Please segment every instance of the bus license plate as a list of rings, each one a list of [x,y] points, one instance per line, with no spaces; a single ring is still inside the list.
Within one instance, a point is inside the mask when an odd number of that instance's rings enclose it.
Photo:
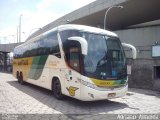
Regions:
[[[115,97],[116,95],[116,93],[110,93],[109,92],[108,97]]]

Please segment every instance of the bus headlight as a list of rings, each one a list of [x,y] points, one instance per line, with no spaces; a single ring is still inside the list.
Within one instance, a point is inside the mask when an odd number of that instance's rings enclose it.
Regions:
[[[79,79],[81,84],[82,84],[88,87],[95,89],[97,86],[93,84],[88,82],[81,79]]]

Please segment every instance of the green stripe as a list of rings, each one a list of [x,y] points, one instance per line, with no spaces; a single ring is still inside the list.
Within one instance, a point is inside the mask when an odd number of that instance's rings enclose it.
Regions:
[[[40,77],[44,68],[46,61],[48,57],[48,55],[44,55],[42,56],[37,56],[33,58],[33,60],[29,74],[29,78],[31,79],[38,80]]]
[[[126,84],[127,80],[127,78],[123,78],[125,79],[117,80],[115,81],[114,84],[115,85],[117,86]]]

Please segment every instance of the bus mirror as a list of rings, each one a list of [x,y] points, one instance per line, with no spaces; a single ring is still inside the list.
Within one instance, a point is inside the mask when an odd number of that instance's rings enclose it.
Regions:
[[[83,51],[81,51],[83,55],[87,55],[88,48],[88,44],[86,40],[84,38],[80,37],[69,37],[68,40],[78,41],[80,43],[81,47],[81,50]]]
[[[124,47],[131,48],[132,49],[132,53],[133,59],[136,59],[137,55],[137,51],[135,47],[133,45],[125,43],[122,43],[123,48]]]

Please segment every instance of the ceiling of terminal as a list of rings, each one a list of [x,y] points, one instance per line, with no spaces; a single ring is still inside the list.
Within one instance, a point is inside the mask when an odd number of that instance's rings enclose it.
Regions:
[[[125,2],[124,1],[121,5],[125,8],[122,9],[118,8],[113,8],[108,12],[106,20],[106,28],[110,30],[116,30],[125,29],[129,26],[142,23],[156,20],[160,19],[160,0],[129,0]],[[104,17],[106,10],[103,10],[98,12],[82,18],[76,20],[71,22],[71,23],[75,23],[89,25],[99,27],[97,26],[104,27]]]
[[[160,20],[160,12],[159,14],[160,8],[160,0],[123,0],[120,2],[121,0],[117,0],[118,2],[122,4],[117,4],[123,6],[123,9],[117,8],[112,8],[108,13],[106,19],[106,26],[105,28],[112,31],[117,30],[127,29],[132,27],[133,25],[135,28],[135,25],[152,21]],[[108,7],[104,7],[102,4],[102,9],[97,12],[91,12],[93,13],[85,16],[84,17],[82,12],[82,15],[78,18],[74,17],[75,14],[80,14],[80,12],[86,10],[84,9],[91,5],[89,5],[84,7],[70,13],[50,23],[42,28],[42,30],[40,30],[32,34],[28,39],[38,35],[55,27],[61,24],[71,23],[72,24],[80,24],[98,27],[104,28],[104,17]],[[69,20],[72,16],[74,19],[68,22],[68,18]],[[96,5],[98,2],[98,0],[93,3],[95,3],[95,7],[98,7]],[[111,0],[109,1],[115,3],[112,5],[116,5],[116,0],[115,1],[111,1]],[[160,22],[156,23],[154,22],[156,25],[160,23]],[[93,9],[90,11],[94,11],[94,7]],[[63,21],[65,23],[60,23]],[[104,1],[108,1],[106,0],[101,0]]]

